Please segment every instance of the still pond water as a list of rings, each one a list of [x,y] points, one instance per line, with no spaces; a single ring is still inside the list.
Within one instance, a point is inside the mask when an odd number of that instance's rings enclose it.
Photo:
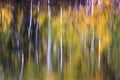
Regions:
[[[34,6],[31,2],[28,7],[22,7],[22,8],[18,6],[14,7],[9,6],[0,6],[0,80],[120,80],[120,23],[120,12],[115,10],[112,5],[108,6],[103,4],[101,8],[98,4],[91,9],[87,8],[81,6],[78,8],[67,7],[63,5],[54,7],[46,6],[48,7],[41,7],[39,4]]]

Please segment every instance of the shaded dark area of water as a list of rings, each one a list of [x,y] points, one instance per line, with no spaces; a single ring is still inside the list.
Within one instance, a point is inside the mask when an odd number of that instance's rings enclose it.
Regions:
[[[68,1],[69,3],[67,5],[67,0],[63,3],[57,2],[53,5],[49,5],[53,1],[46,0],[46,3],[37,1],[38,2],[30,1],[25,7],[25,1],[23,5],[11,5],[12,2],[7,4],[5,3],[1,3],[0,8],[0,80],[120,80],[120,59],[119,61],[120,54],[120,31],[119,33],[120,27],[120,14],[119,7],[114,4],[108,0],[105,1],[101,0],[96,0],[98,1],[92,0],[86,2],[79,0],[74,1],[72,5],[72,0]]]

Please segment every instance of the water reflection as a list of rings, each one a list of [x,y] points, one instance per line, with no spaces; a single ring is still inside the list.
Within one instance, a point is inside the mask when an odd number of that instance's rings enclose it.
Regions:
[[[50,5],[48,5],[48,48],[47,59],[48,71],[51,71],[52,70],[52,66],[51,63],[52,65],[51,60],[51,12]],[[50,0],[48,0],[48,4],[50,4]]]
[[[95,2],[92,0],[87,6],[79,5],[76,2],[73,9],[73,6],[68,5],[68,7],[65,6],[65,3],[60,3],[56,6],[50,6],[51,1],[49,0],[46,3],[43,11],[43,5],[39,1],[36,5],[31,1],[27,7],[23,7],[23,9],[19,8],[19,5],[14,8],[3,6],[0,7],[0,79],[3,80],[95,80],[120,80],[120,65],[119,56],[120,58],[119,51],[120,45],[119,40],[120,36],[119,29],[120,21],[119,16],[120,18],[119,12],[115,12],[113,5],[109,5],[99,0],[98,4],[95,5]],[[99,2],[103,5],[105,7],[99,7]],[[5,13],[9,11],[9,15]]]
[[[21,62],[21,67],[19,80],[22,80],[23,76],[24,64],[24,48],[22,44],[21,51],[21,59],[22,57]]]

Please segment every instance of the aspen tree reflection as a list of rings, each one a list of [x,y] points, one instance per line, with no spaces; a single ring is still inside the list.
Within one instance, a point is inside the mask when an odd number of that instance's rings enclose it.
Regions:
[[[0,79],[11,80],[120,80],[120,63],[119,59],[120,55],[119,56],[120,48],[120,34],[119,30],[120,20],[120,12],[118,8],[120,3],[119,1],[115,0],[57,0],[27,0],[25,1],[21,0],[17,2],[16,0],[12,0],[8,1],[0,1],[0,59]]]

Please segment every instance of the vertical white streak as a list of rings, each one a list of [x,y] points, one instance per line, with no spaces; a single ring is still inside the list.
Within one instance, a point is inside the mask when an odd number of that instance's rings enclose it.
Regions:
[[[60,46],[61,55],[60,64],[60,71],[62,71],[62,5],[60,9],[61,10],[60,13],[61,11],[61,16],[60,20],[61,24],[61,33]]]
[[[22,57],[21,66],[21,70],[19,80],[22,80],[23,76],[24,64],[24,53],[22,49]]]
[[[101,3],[100,0],[98,0],[98,5],[99,7]]]
[[[36,38],[35,36],[35,58],[37,65],[38,63],[38,47],[37,49],[38,45],[38,25],[39,27],[38,22],[38,18],[37,19],[37,22],[35,34]],[[40,2],[38,2],[37,11],[38,11],[37,16],[38,17],[39,14],[39,10]]]
[[[36,30],[35,33],[36,31],[35,36],[36,36],[35,39],[35,60],[38,65],[38,47],[37,49],[38,45],[37,46],[38,42],[38,22],[36,26]]]
[[[47,61],[48,71],[51,71],[52,66],[51,65],[51,24],[50,23],[51,17],[50,4],[50,0],[48,0],[48,48]]]
[[[93,29],[92,36],[91,47],[91,52],[95,51],[94,50],[94,31]]]
[[[94,4],[93,0],[92,1],[92,6],[91,4],[92,8],[91,11],[91,15],[93,15],[94,9]]]
[[[31,0],[31,4],[30,13],[30,19],[28,32],[28,38],[30,38],[30,32],[32,24],[32,0]]]
[[[100,58],[101,50],[100,52],[101,44],[101,40],[99,36],[99,43],[98,54],[98,69],[100,69]]]

